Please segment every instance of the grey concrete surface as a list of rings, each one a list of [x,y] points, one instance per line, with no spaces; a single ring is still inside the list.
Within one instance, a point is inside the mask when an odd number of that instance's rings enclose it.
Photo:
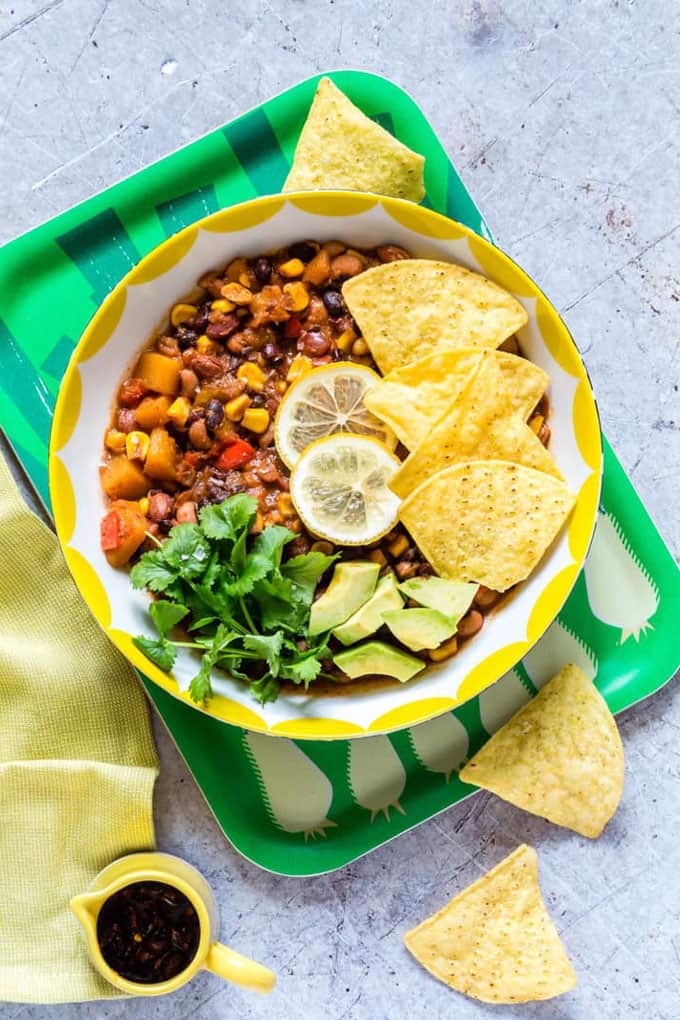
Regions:
[[[599,400],[605,430],[677,555],[680,542],[677,502],[680,467],[680,187],[680,6],[676,0],[542,0],[420,0],[238,2],[207,0],[2,0],[0,15],[0,240],[8,239],[315,71],[346,66],[377,70],[397,80],[421,104],[478,200],[500,244],[529,270],[563,313],[584,354]],[[159,844],[194,861],[216,886],[226,942],[269,963],[279,973],[279,989],[265,1001],[228,988],[206,974],[172,998],[57,1007],[0,1005],[0,1020],[111,1020],[326,1017],[330,1020],[435,1017],[475,1020],[490,1016],[542,1020],[676,1020],[680,1015],[680,697],[676,683],[620,718],[627,759],[626,791],[620,811],[601,839],[592,844],[481,794],[334,875],[306,881],[277,879],[246,863],[229,848],[161,725],[155,725],[163,767],[155,801]],[[579,975],[579,987],[564,998],[531,1006],[493,1008],[465,1000],[437,983],[410,961],[400,935],[524,840],[538,847],[545,897]]]

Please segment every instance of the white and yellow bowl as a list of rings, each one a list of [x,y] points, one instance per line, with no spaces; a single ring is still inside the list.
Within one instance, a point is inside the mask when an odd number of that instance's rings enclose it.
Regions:
[[[153,635],[146,594],[132,590],[127,573],[110,568],[99,546],[99,524],[104,508],[98,469],[117,384],[169,307],[179,298],[191,292],[202,273],[225,264],[237,255],[257,255],[305,238],[342,240],[363,248],[391,242],[406,247],[413,255],[450,260],[482,273],[512,293],[525,307],[530,318],[520,337],[524,352],[550,374],[552,452],[571,489],[579,496],[567,527],[532,575],[454,658],[430,668],[412,682],[353,693],[351,685],[338,696],[282,694],[276,702],[260,708],[243,686],[216,672],[212,678],[216,695],[203,711],[237,726],[299,739],[343,738],[386,732],[422,722],[461,704],[498,680],[541,636],[564,603],[583,563],[595,522],[601,480],[602,446],[596,405],[579,352],[557,312],[533,282],[505,254],[464,227],[428,209],[400,200],[343,192],[322,192],[261,198],[221,211],[178,233],[149,254],[117,286],[96,313],[73,354],[58,396],[50,445],[50,487],[57,532],[73,576],[96,619],[130,661],[162,688],[193,705],[186,692],[198,665],[191,652],[181,649],[172,676],[161,671],[133,646],[132,636],[142,633]]]

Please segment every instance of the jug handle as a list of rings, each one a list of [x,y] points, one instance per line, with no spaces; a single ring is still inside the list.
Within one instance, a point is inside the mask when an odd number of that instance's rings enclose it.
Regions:
[[[263,993],[271,992],[276,982],[276,975],[266,967],[253,961],[219,942],[215,942],[211,946],[203,965],[208,970],[225,980],[246,988]]]

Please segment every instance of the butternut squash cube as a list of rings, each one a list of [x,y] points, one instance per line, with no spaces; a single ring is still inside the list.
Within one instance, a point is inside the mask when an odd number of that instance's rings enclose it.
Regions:
[[[144,381],[148,388],[160,394],[175,396],[179,390],[182,362],[177,359],[170,358],[150,350],[142,355],[135,375]]]
[[[145,463],[145,472],[151,478],[156,480],[171,481],[176,478],[176,444],[174,439],[164,428],[158,427],[151,432],[149,448]]]
[[[100,469],[102,485],[106,495],[113,499],[136,500],[146,495],[150,487],[150,481],[145,475],[139,462],[128,460],[127,456],[115,456]]]

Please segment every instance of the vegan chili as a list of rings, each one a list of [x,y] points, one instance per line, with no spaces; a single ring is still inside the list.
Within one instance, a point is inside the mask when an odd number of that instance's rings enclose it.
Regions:
[[[195,522],[200,508],[243,491],[257,499],[259,508],[253,532],[278,523],[298,533],[286,550],[289,557],[317,548],[332,553],[333,547],[306,532],[289,496],[289,474],[274,445],[274,418],[283,395],[294,382],[312,368],[342,359],[375,368],[368,346],[345,305],[340,288],[345,280],[375,265],[409,257],[408,251],[389,243],[370,250],[352,248],[339,241],[319,242],[306,239],[267,255],[234,258],[224,269],[207,272],[199,279],[196,296],[173,305],[166,328],[144,347],[131,375],[120,384],[112,422],[106,433],[101,479],[108,505],[101,527],[102,548],[112,566],[123,567],[178,523]],[[343,551],[352,558],[371,558],[393,569],[399,581],[433,572],[405,529],[400,524],[377,544]],[[459,625],[460,640],[480,630],[484,616],[501,597],[480,591],[474,607]],[[548,405],[544,396],[528,422],[545,446],[549,442]],[[500,349],[522,354],[514,337],[504,343]],[[396,453],[407,456],[402,446]]]

